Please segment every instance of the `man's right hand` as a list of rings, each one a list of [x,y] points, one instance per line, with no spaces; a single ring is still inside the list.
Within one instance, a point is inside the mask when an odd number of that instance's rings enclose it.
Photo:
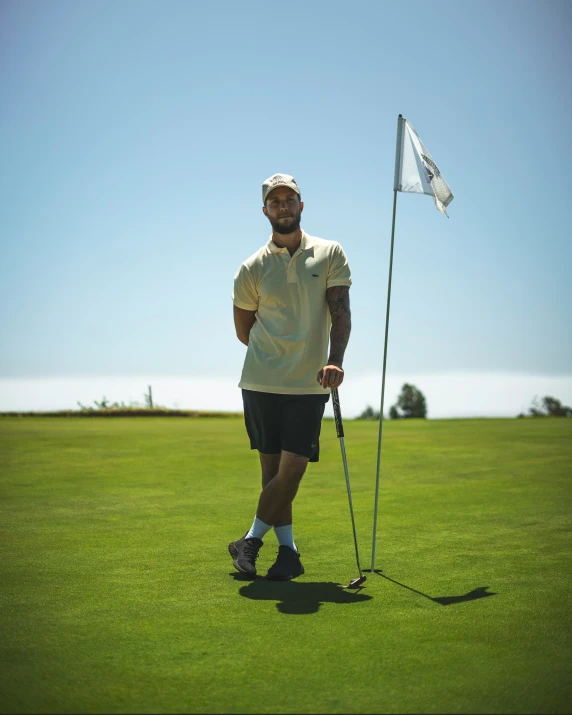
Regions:
[[[324,389],[331,388],[337,388],[342,384],[344,377],[344,371],[340,366],[330,363],[320,370],[317,376],[317,380]]]

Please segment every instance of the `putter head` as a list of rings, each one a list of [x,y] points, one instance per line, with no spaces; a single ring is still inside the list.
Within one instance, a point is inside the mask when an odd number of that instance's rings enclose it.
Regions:
[[[359,578],[353,580],[344,588],[350,589],[354,588],[358,588],[365,582],[366,578],[366,576],[362,574]]]

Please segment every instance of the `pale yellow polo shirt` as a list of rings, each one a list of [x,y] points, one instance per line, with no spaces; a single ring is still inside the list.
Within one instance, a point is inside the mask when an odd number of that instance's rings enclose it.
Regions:
[[[346,255],[339,243],[311,236],[303,232],[300,246],[291,258],[287,248],[280,248],[270,240],[239,267],[234,279],[233,302],[237,307],[256,312],[256,321],[251,331],[239,387],[249,390],[283,394],[328,394],[316,380],[318,372],[326,365],[331,321],[325,290],[333,286],[351,286],[351,275]]]

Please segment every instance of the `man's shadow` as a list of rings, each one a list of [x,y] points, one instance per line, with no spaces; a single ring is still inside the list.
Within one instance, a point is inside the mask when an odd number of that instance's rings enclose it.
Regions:
[[[306,614],[317,613],[322,603],[350,604],[371,600],[371,596],[360,593],[361,588],[351,590],[343,588],[340,584],[332,582],[306,582],[284,581],[271,581],[261,578],[257,578],[238,589],[241,596],[256,600],[270,600],[277,601],[276,606],[279,612],[286,614]],[[233,573],[234,580],[245,581],[244,575]]]
[[[418,590],[397,581],[383,574],[380,569],[376,569],[374,573],[383,578],[393,583],[420,595],[434,602],[444,606],[475,600],[486,597],[497,595],[495,592],[487,592],[488,586],[484,586],[476,588],[466,594],[454,596],[448,596],[432,597]]]

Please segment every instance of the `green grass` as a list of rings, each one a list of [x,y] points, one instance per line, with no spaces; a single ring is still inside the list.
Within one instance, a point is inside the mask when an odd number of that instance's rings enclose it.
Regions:
[[[369,574],[364,588],[355,594],[339,587],[357,575],[340,448],[332,421],[323,421],[321,461],[309,467],[294,505],[295,536],[307,573],[295,582],[283,584],[238,579],[226,550],[229,541],[241,536],[254,518],[260,478],[256,453],[249,450],[241,419],[93,419],[7,418],[0,421],[0,713],[571,713],[571,573],[572,419],[405,421],[385,423],[376,563],[382,574]],[[363,565],[369,567],[378,423],[346,420],[346,446]],[[258,560],[262,574],[273,561],[277,543],[270,532]]]

